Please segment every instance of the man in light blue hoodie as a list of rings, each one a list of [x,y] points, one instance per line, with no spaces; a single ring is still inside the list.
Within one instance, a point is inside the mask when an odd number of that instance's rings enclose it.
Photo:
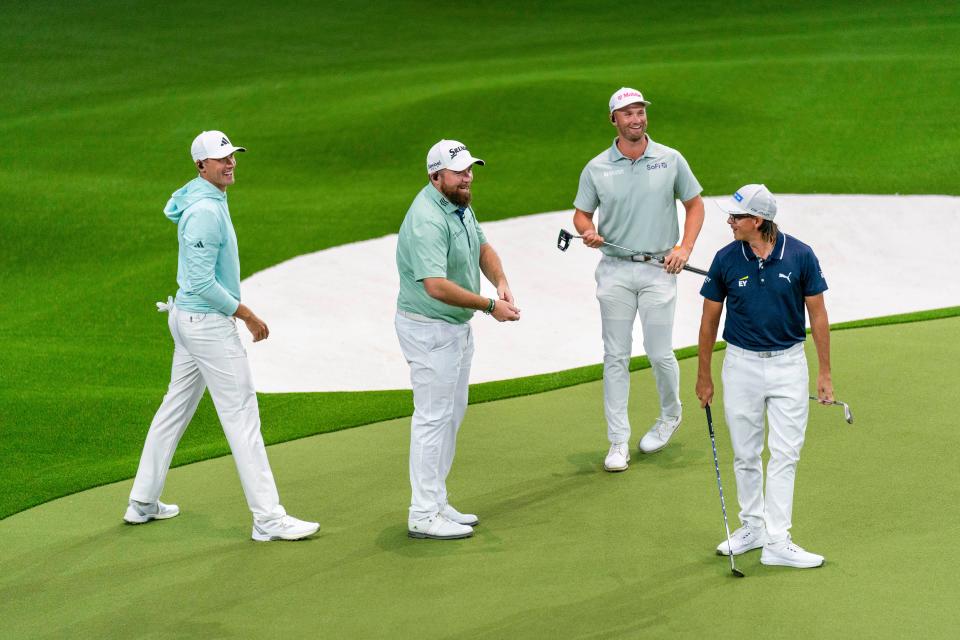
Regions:
[[[252,537],[255,541],[296,540],[315,534],[320,525],[288,516],[280,502],[260,430],[260,417],[249,364],[234,319],[242,319],[255,342],[269,337],[268,326],[240,301],[240,272],[237,240],[227,205],[226,188],[234,183],[235,153],[246,149],[232,145],[226,135],[219,131],[204,131],[192,142],[191,155],[200,175],[173,194],[163,212],[177,225],[179,246],[177,299],[158,304],[160,311],[169,311],[168,324],[175,344],[170,385],[149,429],[124,520],[134,525],[178,516],[180,508],[159,501],[172,456],[205,391],[208,387],[235,461],[246,498],[254,518]]]

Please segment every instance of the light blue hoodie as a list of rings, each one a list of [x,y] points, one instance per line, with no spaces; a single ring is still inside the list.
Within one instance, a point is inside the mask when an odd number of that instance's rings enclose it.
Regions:
[[[164,209],[166,216],[178,225],[179,257],[177,279],[179,287],[175,301],[176,307],[187,311],[205,313],[216,312],[232,317],[240,303],[240,270],[237,240],[228,209],[226,195],[208,181],[198,176],[173,194]]]

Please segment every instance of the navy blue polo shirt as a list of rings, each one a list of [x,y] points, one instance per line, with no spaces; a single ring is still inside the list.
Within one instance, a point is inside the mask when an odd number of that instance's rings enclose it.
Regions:
[[[786,349],[806,339],[804,297],[820,294],[828,288],[816,256],[809,246],[781,232],[769,257],[764,260],[758,259],[746,241],[735,241],[718,251],[711,265],[700,292],[705,298],[718,302],[726,301],[727,309],[723,338],[728,343],[752,351],[769,351]]]

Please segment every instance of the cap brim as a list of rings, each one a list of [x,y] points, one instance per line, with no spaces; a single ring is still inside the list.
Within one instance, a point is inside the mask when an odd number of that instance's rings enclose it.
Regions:
[[[725,213],[739,215],[748,215],[755,216],[756,214],[742,207],[741,205],[731,198],[722,202],[717,203],[719,208]]]
[[[220,155],[211,155],[207,158],[216,159],[221,159],[230,155],[236,152],[246,152],[246,149],[243,147],[236,147],[231,145],[219,148],[216,153]]]
[[[486,163],[481,159],[467,155],[463,157],[454,159],[446,168],[455,171],[462,171],[475,164],[483,166]]]
[[[629,102],[627,102],[612,110],[611,113],[627,107],[631,105],[639,103],[645,106],[649,106],[652,102],[645,100],[636,99]]]

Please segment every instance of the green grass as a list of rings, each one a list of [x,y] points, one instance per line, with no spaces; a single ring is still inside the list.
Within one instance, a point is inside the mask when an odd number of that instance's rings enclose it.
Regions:
[[[271,461],[285,506],[295,515],[320,519],[321,533],[304,543],[263,545],[248,541],[250,519],[231,458],[223,458],[172,470],[164,494],[183,509],[179,518],[133,528],[120,522],[130,483],[122,482],[64,498],[0,521],[0,636],[15,638],[249,638],[253,637],[400,638],[450,638],[741,638],[749,634],[788,639],[831,638],[951,638],[960,622],[955,574],[960,555],[950,533],[960,528],[960,470],[954,461],[960,435],[953,425],[952,396],[924,378],[902,373],[960,359],[960,317],[841,331],[832,336],[838,394],[854,408],[856,424],[846,425],[839,408],[813,405],[797,478],[793,534],[798,543],[827,557],[827,565],[813,571],[761,566],[757,550],[736,559],[747,578],[732,579],[727,560],[713,554],[724,534],[707,429],[690,384],[682,385],[685,421],[667,449],[650,456],[635,455],[627,472],[611,475],[600,470],[607,446],[599,382],[470,407],[459,436],[457,458],[448,484],[454,504],[482,517],[474,538],[450,543],[406,538],[408,420],[400,419],[270,447]],[[633,443],[657,415],[654,384],[648,369],[633,373]],[[719,397],[714,419],[728,508],[735,521],[737,511],[729,441]],[[682,361],[682,380],[693,380],[696,361]],[[718,382],[722,357],[713,361]]]
[[[631,8],[572,2],[488,3],[428,9],[410,2],[282,3],[239,2],[228,7],[178,2],[4,3],[0,8],[0,49],[5,81],[0,110],[0,197],[4,201],[0,271],[0,517],[70,492],[133,475],[142,438],[168,379],[170,340],[151,303],[174,291],[175,243],[173,226],[159,212],[168,194],[191,177],[186,145],[202,128],[222,128],[251,151],[240,159],[237,185],[229,192],[245,276],[295,255],[395,232],[410,200],[423,182],[423,155],[439,137],[458,137],[488,161],[476,183],[477,208],[484,221],[570,207],[582,164],[609,144],[614,132],[605,119],[605,103],[614,88],[632,83],[652,98],[651,135],[685,153],[708,194],[726,193],[746,180],[762,180],[779,193],[956,193],[957,132],[954,113],[960,85],[960,8],[941,2],[810,2],[793,8],[770,2],[662,4]],[[266,437],[272,443],[409,412],[409,398],[401,392],[362,395],[328,394],[261,396]],[[205,400],[175,460],[176,465],[226,451],[212,408]],[[580,372],[476,390],[481,400],[537,390],[596,375]],[[338,287],[349,301],[350,282],[311,284]]]

